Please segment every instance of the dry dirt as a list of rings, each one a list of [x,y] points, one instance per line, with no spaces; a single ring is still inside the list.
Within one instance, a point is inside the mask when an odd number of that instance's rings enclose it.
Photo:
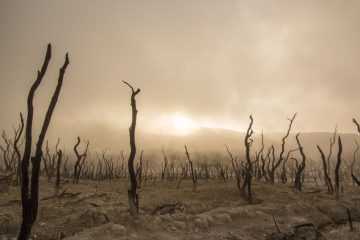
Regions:
[[[184,182],[180,189],[176,189],[176,183],[148,183],[140,188],[140,214],[132,217],[127,211],[127,192],[128,184],[126,180],[115,181],[89,182],[82,181],[77,186],[66,182],[62,187],[66,194],[60,198],[54,198],[40,201],[38,218],[33,228],[31,239],[61,239],[71,240],[80,239],[86,240],[99,239],[214,239],[349,239],[360,239],[360,188],[353,186],[345,186],[344,191],[339,199],[327,194],[322,186],[305,187],[303,193],[296,192],[289,186],[278,184],[273,186],[260,183],[254,184],[253,190],[257,203],[253,205],[246,204],[240,197],[234,182],[225,183],[216,181],[198,182],[197,192],[192,192],[192,182]],[[21,212],[19,187],[0,185],[0,239],[15,239],[19,228]],[[40,199],[52,196],[54,192],[53,183],[48,183],[46,179],[41,179]],[[162,214],[154,213],[155,207],[167,204],[174,204],[180,202],[174,213]],[[354,231],[350,232],[346,207],[350,210],[354,223]],[[274,218],[280,230],[275,227]]]

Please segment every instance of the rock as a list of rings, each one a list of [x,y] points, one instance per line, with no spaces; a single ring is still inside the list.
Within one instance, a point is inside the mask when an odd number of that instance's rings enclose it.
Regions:
[[[94,210],[87,210],[87,211],[81,214],[79,218],[79,223],[88,226],[97,226],[109,222],[109,220],[106,214],[102,212]]]
[[[206,218],[202,217],[199,217],[195,219],[194,222],[194,223],[197,228],[206,229],[210,226],[210,224]]]
[[[218,222],[223,223],[227,223],[232,221],[230,214],[217,214],[215,217],[215,218],[217,221]]]

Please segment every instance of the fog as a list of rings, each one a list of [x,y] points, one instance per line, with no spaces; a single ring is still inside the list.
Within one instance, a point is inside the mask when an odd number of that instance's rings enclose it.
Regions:
[[[151,134],[189,134],[204,128],[218,128],[236,131],[244,131],[249,123],[248,115],[253,114],[255,132],[281,132],[286,130],[288,117],[297,112],[298,116],[294,124],[294,132],[331,132],[337,123],[340,132],[355,133],[355,127],[351,121],[353,117],[360,119],[359,104],[360,74],[360,18],[358,1],[293,1],[147,1],[26,1],[2,0],[0,4],[0,119],[1,127],[10,131],[12,126],[17,124],[20,110],[26,115],[26,97],[44,58],[47,42],[53,43],[53,56],[43,83],[36,94],[35,103],[35,121],[37,126],[42,123],[45,110],[55,87],[58,71],[64,59],[65,53],[69,52],[70,64],[65,76],[63,89],[49,129],[48,139],[74,139],[79,134],[95,143],[102,141],[115,146],[120,139],[127,139],[127,130],[131,122],[130,93],[128,87],[123,84],[122,79],[142,89],[138,97],[138,131]]]

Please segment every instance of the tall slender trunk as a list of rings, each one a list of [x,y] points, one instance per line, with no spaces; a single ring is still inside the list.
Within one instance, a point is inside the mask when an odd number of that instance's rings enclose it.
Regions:
[[[128,83],[124,81],[123,82],[131,88],[132,92],[131,98],[132,116],[132,121],[131,125],[129,129],[130,141],[130,148],[131,148],[129,157],[128,162],[128,167],[131,184],[131,186],[129,190],[128,191],[128,196],[129,210],[131,214],[138,214],[139,200],[137,192],[137,181],[135,172],[134,167],[134,162],[136,154],[135,132],[136,126],[137,114],[136,101],[135,96],[140,92],[140,88],[135,91],[134,91],[133,87]]]

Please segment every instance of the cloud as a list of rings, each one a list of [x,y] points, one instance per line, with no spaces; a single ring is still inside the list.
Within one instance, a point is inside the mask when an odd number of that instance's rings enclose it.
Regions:
[[[36,75],[36,71],[41,65],[47,41],[53,42],[53,58],[43,85],[36,97],[36,104],[39,114],[45,110],[53,89],[65,52],[70,52],[70,63],[59,102],[52,124],[99,122],[119,128],[127,129],[130,120],[129,91],[120,80],[126,80],[143,90],[138,96],[140,129],[152,129],[151,123],[157,122],[158,117],[180,111],[200,125],[229,126],[234,129],[242,129],[247,126],[249,114],[254,114],[255,128],[270,131],[284,131],[287,123],[285,119],[295,112],[299,113],[294,128],[300,131],[331,131],[337,122],[340,131],[353,132],[352,117],[360,118],[360,113],[356,105],[359,101],[359,73],[360,51],[358,45],[360,38],[358,27],[360,20],[358,1],[303,1],[299,2],[279,1],[209,1],[205,3],[200,1],[116,1],[88,3],[84,1],[51,3],[47,1],[34,1],[26,4],[15,1],[1,1],[0,6],[1,15],[0,28],[2,32],[0,64],[0,91],[1,127],[8,128],[16,123],[19,111],[24,111],[27,92]]]

